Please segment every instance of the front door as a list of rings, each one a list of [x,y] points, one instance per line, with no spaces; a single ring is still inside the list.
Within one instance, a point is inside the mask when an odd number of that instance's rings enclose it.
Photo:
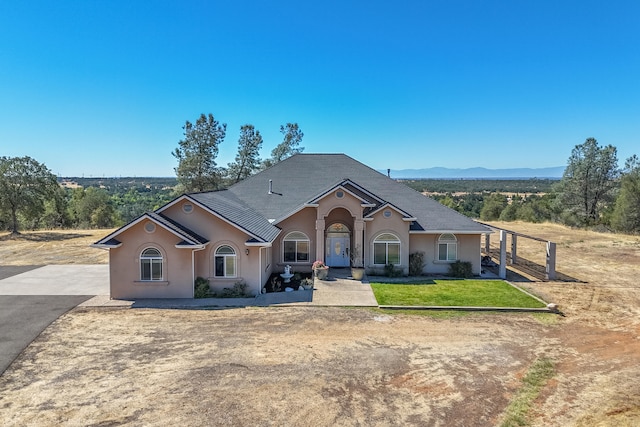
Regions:
[[[350,237],[327,237],[326,256],[325,262],[329,267],[348,267],[350,264],[349,252],[350,248]]]

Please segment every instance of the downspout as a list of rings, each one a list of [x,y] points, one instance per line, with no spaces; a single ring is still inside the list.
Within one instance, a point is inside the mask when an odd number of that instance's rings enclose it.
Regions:
[[[195,278],[196,280],[195,273],[195,252],[203,250],[207,247],[204,244],[202,247],[195,249],[192,250],[192,288],[191,286],[192,293],[191,298],[193,299],[195,296]]]

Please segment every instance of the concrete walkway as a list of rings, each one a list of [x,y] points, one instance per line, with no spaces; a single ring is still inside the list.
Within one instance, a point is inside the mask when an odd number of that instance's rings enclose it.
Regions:
[[[184,309],[223,308],[282,305],[289,306],[342,306],[377,307],[378,305],[370,286],[365,278],[361,281],[357,281],[350,278],[350,269],[331,269],[327,280],[314,280],[314,291],[308,290],[262,294],[252,298],[213,298],[191,299],[149,299],[127,300],[111,300],[107,295],[99,295],[79,305],[79,307],[95,307],[114,308],[118,307],[129,308],[167,308]]]
[[[366,277],[361,281],[353,280],[350,276],[350,268],[342,269],[330,269],[327,280],[315,280],[313,299],[308,305],[331,306],[349,306],[372,307],[377,307],[378,304],[376,299]]]

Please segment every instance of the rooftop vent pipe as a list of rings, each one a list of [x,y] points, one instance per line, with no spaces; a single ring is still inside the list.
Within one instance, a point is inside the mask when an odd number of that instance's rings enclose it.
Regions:
[[[269,186],[268,193],[269,195],[273,194],[272,187],[273,189],[272,184],[273,184],[271,178],[269,181]]]

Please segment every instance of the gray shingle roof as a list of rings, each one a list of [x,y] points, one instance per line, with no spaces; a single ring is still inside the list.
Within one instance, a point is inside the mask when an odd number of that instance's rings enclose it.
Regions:
[[[97,242],[94,245],[106,247],[119,245],[121,243],[114,238],[117,236],[123,231],[138,223],[146,218],[151,219],[172,232],[178,236],[181,240],[178,245],[181,246],[186,246],[203,245],[208,243],[208,240],[180,224],[162,214],[155,212],[146,212],[141,215],[129,223],[122,227],[121,227]]]
[[[411,226],[412,230],[430,232],[449,231],[473,233],[482,233],[490,231],[488,228],[424,195],[406,186],[343,154],[297,154],[258,174],[252,176],[234,185],[226,190],[262,218],[280,221],[298,210],[315,197],[345,180],[349,180],[381,199],[416,218],[418,223]],[[273,193],[269,195],[269,184],[271,180]]]
[[[189,194],[188,196],[206,207],[236,226],[246,232],[258,242],[270,242],[279,234],[280,229],[272,224],[262,215],[252,208],[249,204],[242,200],[235,194],[227,190]]]
[[[145,215],[153,219],[167,228],[173,231],[184,240],[178,244],[181,246],[196,245],[202,245],[208,243],[208,239],[201,236],[189,229],[164,215],[153,212],[147,212]]]

